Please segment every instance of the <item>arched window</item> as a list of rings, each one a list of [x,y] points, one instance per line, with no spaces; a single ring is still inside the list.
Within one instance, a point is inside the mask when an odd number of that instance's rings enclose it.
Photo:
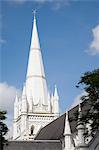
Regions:
[[[31,129],[31,135],[33,135],[34,127],[32,124]]]

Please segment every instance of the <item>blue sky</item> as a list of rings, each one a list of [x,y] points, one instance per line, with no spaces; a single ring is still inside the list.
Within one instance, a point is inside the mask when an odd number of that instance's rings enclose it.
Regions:
[[[1,54],[0,65],[1,70],[0,73],[0,83],[6,82],[7,85],[18,89],[22,89],[23,84],[25,80],[26,69],[28,60],[29,49],[31,36],[31,30],[32,26],[33,18],[32,10],[36,8],[37,10],[37,21],[40,40],[42,53],[44,62],[47,81],[50,91],[52,91],[54,87],[54,84],[56,84],[58,88],[60,99],[60,104],[62,113],[63,112],[72,105],[76,96],[83,92],[75,87],[79,81],[82,74],[87,71],[91,71],[94,69],[99,68],[99,7],[99,1],[70,1],[62,0],[64,1],[59,0],[55,1],[51,0],[36,0],[27,2],[27,0],[12,0],[14,1],[6,0],[1,0],[0,25],[1,34],[0,35],[0,56]]]

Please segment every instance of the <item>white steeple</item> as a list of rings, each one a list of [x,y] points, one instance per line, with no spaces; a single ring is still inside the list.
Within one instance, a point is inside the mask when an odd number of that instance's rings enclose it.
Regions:
[[[58,101],[59,97],[57,87],[55,84],[54,95],[54,96]]]
[[[22,105],[21,112],[23,113],[27,113],[27,103],[26,90],[26,86],[25,84],[23,88],[22,99]]]
[[[29,48],[34,49],[40,49],[40,45],[39,40],[37,29],[36,22],[36,17],[34,12],[34,22],[32,34],[31,45],[31,47]]]
[[[51,112],[51,99],[49,91],[48,92],[48,110],[50,114]]]
[[[19,104],[18,100],[19,102],[17,93],[16,91],[16,95],[14,103],[14,114],[13,127],[13,139],[15,139],[17,135],[17,127],[16,123],[19,115]]]
[[[53,99],[53,110],[55,114],[59,114],[59,100],[58,91],[56,85],[55,86]]]
[[[36,19],[35,15],[34,14],[34,19],[32,35],[30,50],[28,66],[27,70],[26,83],[27,98],[29,105],[30,108],[30,104],[29,97],[31,94],[32,92],[33,100],[33,104],[36,105],[40,102],[39,101],[40,99],[43,105],[47,105],[48,103],[47,97],[48,95],[47,85],[44,71],[43,63],[40,47],[39,39],[37,30]]]
[[[17,119],[18,117],[18,96],[16,91],[16,95],[14,103],[14,119]]]
[[[54,96],[51,98],[49,93],[47,87],[46,79],[44,69],[43,62],[40,45],[38,33],[37,28],[37,23],[35,14],[34,12],[34,17],[32,33],[31,40],[29,56],[28,64],[27,69],[26,79],[25,84],[23,88],[22,95],[19,100],[17,96],[16,97],[14,108],[14,119],[13,128],[14,126],[13,135],[13,139],[16,140],[33,140],[40,129],[52,121],[59,116],[57,112],[58,112],[58,95],[56,87],[55,89]],[[30,134],[31,132],[31,129],[35,129],[32,131],[33,133],[34,134]],[[20,115],[19,117],[19,113],[21,113]]]
[[[72,135],[69,121],[68,116],[68,112],[66,112],[65,122],[64,133],[64,146],[63,150],[74,150],[74,145]]]

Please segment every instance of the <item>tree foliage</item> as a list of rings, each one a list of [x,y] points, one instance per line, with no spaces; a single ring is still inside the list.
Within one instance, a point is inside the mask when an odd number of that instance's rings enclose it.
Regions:
[[[8,127],[7,126],[4,122],[6,118],[6,111],[4,111],[0,109],[0,135],[1,133],[0,137],[1,136],[0,140],[1,138],[1,143],[0,144],[4,144],[6,142],[5,138],[5,134],[6,135],[8,131]]]
[[[90,128],[90,130],[86,130],[86,131],[85,135],[88,136],[94,136],[94,135],[98,130],[99,132],[99,69],[97,69],[91,72],[86,72],[81,78],[77,86],[79,88],[80,88],[84,89],[87,94],[81,97],[82,101],[86,103],[88,103],[86,104],[90,106],[91,107],[87,107],[89,108],[87,109],[85,114],[83,114],[82,119],[82,120],[85,124],[89,124]]]

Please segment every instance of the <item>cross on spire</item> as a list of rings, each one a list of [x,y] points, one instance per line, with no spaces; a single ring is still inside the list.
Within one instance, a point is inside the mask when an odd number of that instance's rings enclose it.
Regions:
[[[33,16],[34,14],[34,19],[36,19],[36,15],[37,11],[35,8],[33,11],[32,9]]]

